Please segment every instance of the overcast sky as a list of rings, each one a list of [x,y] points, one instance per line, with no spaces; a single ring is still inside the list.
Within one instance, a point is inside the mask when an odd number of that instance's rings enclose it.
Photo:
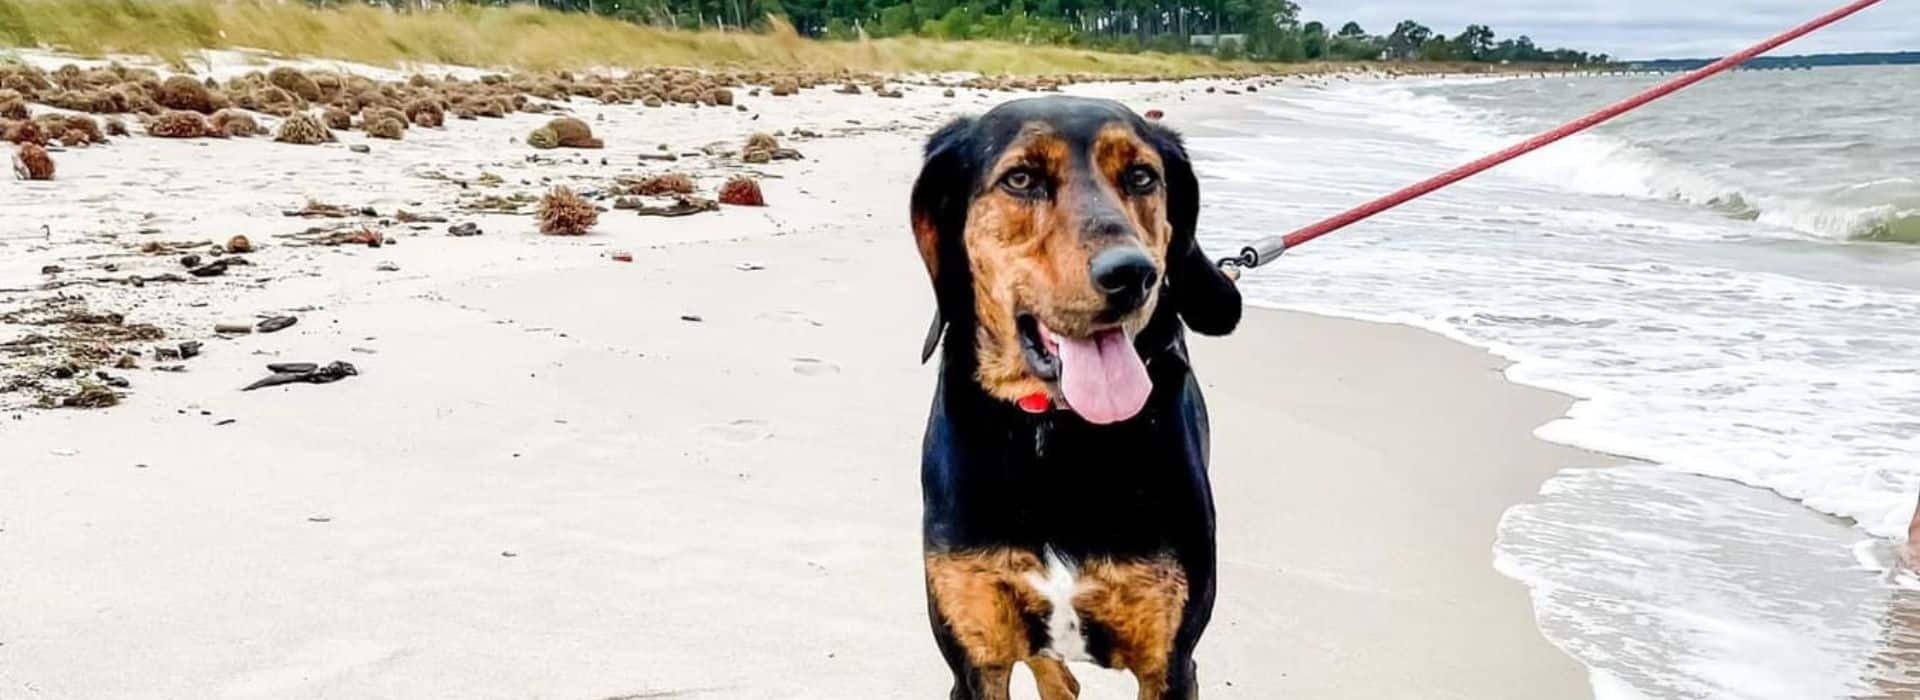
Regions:
[[[1739,50],[1777,32],[1818,16],[1841,4],[1841,0],[1606,0],[1458,0],[1449,3],[1426,0],[1298,0],[1304,20],[1325,22],[1332,31],[1351,19],[1372,33],[1387,34],[1401,19],[1412,19],[1451,37],[1471,22],[1489,25],[1501,39],[1527,34],[1543,47],[1566,47],[1610,54],[1618,58],[1715,57]],[[1861,51],[1920,50],[1920,4],[1913,0],[1883,0],[1880,4],[1776,51],[1775,55]]]

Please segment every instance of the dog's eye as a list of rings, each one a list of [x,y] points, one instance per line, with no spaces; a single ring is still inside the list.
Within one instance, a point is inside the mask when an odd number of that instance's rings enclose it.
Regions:
[[[1149,193],[1159,182],[1158,175],[1150,168],[1143,166],[1137,166],[1128,170],[1124,176],[1124,181],[1129,190],[1137,194]]]
[[[1033,192],[1038,187],[1038,178],[1028,171],[1024,170],[1015,170],[1006,174],[1001,181],[1001,185],[1012,193],[1025,195]]]

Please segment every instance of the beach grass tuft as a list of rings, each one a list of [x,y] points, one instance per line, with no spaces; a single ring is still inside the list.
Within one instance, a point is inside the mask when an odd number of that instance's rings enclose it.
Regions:
[[[0,47],[46,47],[88,56],[119,54],[158,56],[186,69],[203,49],[256,49],[280,56],[337,59],[386,66],[426,63],[535,70],[662,66],[710,68],[887,71],[970,71],[993,75],[1090,74],[1184,76],[1227,73],[1286,72],[1288,67],[1225,61],[1198,55],[1149,53],[1122,54],[1063,47],[980,41],[959,42],[917,38],[819,42],[801,37],[777,18],[766,33],[673,30],[647,26],[586,14],[557,12],[524,5],[505,7],[453,6],[429,10],[397,11],[358,3],[319,9],[303,3],[214,0],[0,0]]]

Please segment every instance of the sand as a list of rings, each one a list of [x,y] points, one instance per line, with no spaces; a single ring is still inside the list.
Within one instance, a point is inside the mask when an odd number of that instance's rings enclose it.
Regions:
[[[0,697],[47,698],[860,698],[941,696],[949,679],[928,634],[919,565],[918,445],[934,374],[916,358],[931,300],[903,219],[918,137],[946,116],[1009,96],[916,88],[900,100],[826,95],[749,101],[752,113],[573,106],[611,145],[545,164],[511,141],[545,118],[528,115],[425,131],[353,155],[357,133],[328,148],[132,139],[62,157],[62,181],[2,184],[0,288],[37,283],[43,263],[172,271],[171,257],[127,253],[138,240],[248,235],[265,246],[244,274],[170,286],[75,286],[94,302],[208,344],[179,374],[136,369],[123,404],[106,410],[8,411],[0,427]],[[1567,406],[1562,398],[1504,383],[1494,358],[1421,331],[1285,313],[1253,312],[1236,337],[1198,342],[1195,353],[1213,411],[1222,554],[1220,603],[1199,655],[1206,697],[1571,697],[1587,693],[1583,671],[1539,636],[1522,586],[1493,572],[1491,545],[1500,512],[1530,498],[1548,473],[1585,457],[1528,437]],[[398,244],[379,249],[300,247],[279,236],[313,223],[279,216],[308,197],[345,204],[447,211],[460,189],[423,171],[470,179],[485,170],[525,189],[636,170],[634,154],[801,126],[825,135],[793,143],[808,159],[753,167],[697,160],[704,190],[734,171],[759,170],[770,205],[664,221],[610,210],[588,237],[541,238],[527,216],[464,216],[487,233],[451,239],[440,225],[386,227]],[[239,392],[272,362],[354,362],[362,374],[336,383]],[[1175,112],[1230,98],[1187,86],[1075,88]],[[276,334],[213,338],[212,322],[294,313],[301,323]],[[1129,678],[1080,667],[1088,698],[1131,696]],[[12,293],[0,305],[29,303],[45,293]]]

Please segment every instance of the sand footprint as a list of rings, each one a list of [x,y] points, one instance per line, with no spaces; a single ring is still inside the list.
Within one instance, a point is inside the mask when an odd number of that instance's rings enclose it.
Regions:
[[[809,325],[815,327],[821,327],[826,325],[798,311],[776,311],[756,314],[755,318],[759,320],[773,321],[784,323],[797,323]]]
[[[819,376],[837,374],[840,370],[838,365],[815,358],[805,357],[794,357],[793,372],[806,376]]]
[[[736,419],[725,423],[706,426],[700,431],[706,435],[735,443],[745,443],[768,438],[772,436],[766,421],[757,419]]]

